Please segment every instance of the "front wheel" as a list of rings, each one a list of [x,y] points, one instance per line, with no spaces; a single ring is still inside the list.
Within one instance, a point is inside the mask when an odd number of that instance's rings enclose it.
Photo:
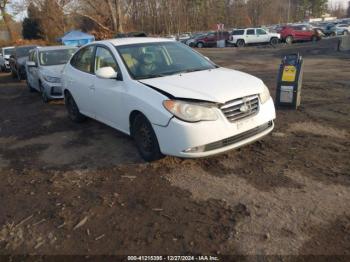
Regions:
[[[205,45],[201,42],[197,43],[197,45],[198,48],[203,48],[204,46]]]
[[[239,47],[244,47],[245,45],[245,41],[241,39],[239,40],[238,40],[236,44],[238,48]]]
[[[141,156],[145,161],[149,162],[153,161],[158,160],[164,157],[160,150],[157,138],[151,124],[146,117],[139,113],[135,118],[132,124],[131,134],[134,139],[139,152]]]
[[[67,93],[65,96],[65,105],[68,113],[68,117],[74,122],[80,123],[86,119],[86,117],[80,113],[79,109],[74,99],[70,93]]]
[[[287,36],[285,40],[286,43],[288,44],[292,44],[294,40],[292,36]]]
[[[41,96],[43,103],[48,103],[50,99],[48,97],[45,91],[45,88],[41,85],[43,84],[40,84],[40,88]]]
[[[30,92],[34,92],[35,91],[30,84],[28,80],[27,81],[27,86]]]

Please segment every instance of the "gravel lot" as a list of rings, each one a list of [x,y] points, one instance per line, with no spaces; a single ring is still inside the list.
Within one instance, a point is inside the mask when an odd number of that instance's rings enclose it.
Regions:
[[[350,255],[350,94],[350,53],[334,52],[335,42],[322,41],[315,44],[297,44],[290,47],[258,47],[199,50],[220,65],[244,71],[262,78],[274,97],[278,67],[283,54],[301,52],[305,59],[305,69],[301,108],[297,111],[278,110],[275,131],[263,140],[240,149],[207,159],[188,160],[169,157],[151,164],[143,162],[130,138],[119,132],[92,120],[79,125],[68,121],[62,101],[43,105],[38,94],[29,92],[24,82],[14,81],[9,74],[0,74],[0,254],[130,254],[134,255],[183,254],[253,254],[290,255],[305,254]]]

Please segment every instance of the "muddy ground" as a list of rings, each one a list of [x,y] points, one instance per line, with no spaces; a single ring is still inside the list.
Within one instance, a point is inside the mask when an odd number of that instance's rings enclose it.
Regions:
[[[1,73],[0,81],[0,254],[130,254],[134,255],[179,254],[207,254],[350,255],[350,116],[350,54],[334,52],[335,42],[321,42],[314,44],[297,44],[292,46],[213,49],[199,50],[220,65],[244,71],[262,78],[274,97],[278,65],[282,54],[300,52],[304,55],[305,65],[302,105],[299,110],[278,110],[275,131],[263,140],[240,149],[207,159],[188,160],[169,157],[151,164],[142,162],[131,139],[123,134],[93,120],[80,124],[68,121],[63,103],[42,104],[38,93],[29,93],[24,83],[11,79],[10,75]]]

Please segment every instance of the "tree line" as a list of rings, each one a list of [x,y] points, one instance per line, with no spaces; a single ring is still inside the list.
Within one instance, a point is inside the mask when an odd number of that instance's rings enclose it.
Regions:
[[[223,23],[228,28],[277,24],[300,21],[310,17],[319,17],[328,10],[327,0],[23,0],[19,7],[17,3],[17,9],[26,9],[28,16],[23,22],[23,37],[30,39],[40,38],[50,41],[54,41],[65,32],[74,29],[95,33],[96,39],[114,36],[117,32],[141,31],[149,34],[160,35],[175,34],[183,32],[189,32],[215,30],[217,23]],[[0,0],[0,8],[2,7],[1,2],[11,3],[11,0]]]

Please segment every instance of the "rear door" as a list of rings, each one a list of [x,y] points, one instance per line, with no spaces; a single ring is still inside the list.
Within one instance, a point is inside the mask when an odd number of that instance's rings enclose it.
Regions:
[[[255,29],[250,29],[252,28],[246,30],[246,37],[245,41],[247,44],[252,43],[256,43],[257,41],[256,36]]]
[[[206,36],[205,41],[206,45],[208,46],[212,46],[216,45],[216,41],[217,37],[216,37],[215,33],[210,33]]]
[[[81,113],[91,117],[95,117],[93,113],[94,109],[93,105],[92,96],[94,88],[94,81],[95,79],[93,67],[93,61],[95,45],[90,45],[81,49],[75,54],[71,60],[69,70],[65,70],[65,84],[72,94],[73,97],[76,102]]]

